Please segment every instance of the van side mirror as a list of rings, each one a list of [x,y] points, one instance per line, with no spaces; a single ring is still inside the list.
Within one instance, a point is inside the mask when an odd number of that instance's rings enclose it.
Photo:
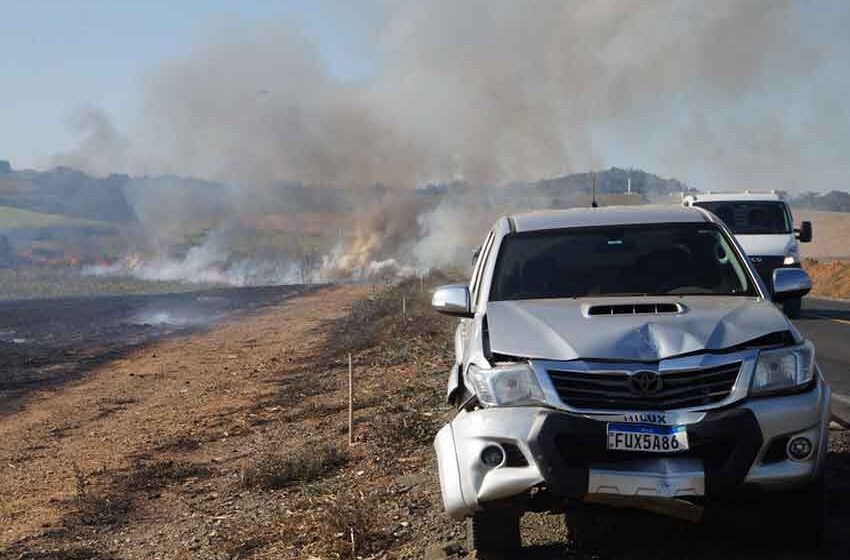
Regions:
[[[813,236],[812,225],[810,221],[803,221],[800,228],[795,229],[796,236],[799,241],[804,243],[811,242]]]
[[[804,296],[810,291],[812,286],[810,277],[803,269],[797,268],[778,268],[773,271],[773,300],[777,302]]]
[[[468,318],[474,315],[471,308],[471,299],[469,289],[466,284],[455,284],[438,287],[432,297],[432,308],[441,313],[448,315]]]

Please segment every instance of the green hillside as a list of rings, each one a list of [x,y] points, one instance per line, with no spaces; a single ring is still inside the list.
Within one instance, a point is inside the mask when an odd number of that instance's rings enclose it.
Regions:
[[[0,231],[41,228],[62,226],[69,227],[80,227],[84,226],[113,229],[113,225],[102,222],[72,218],[60,215],[36,212],[7,206],[0,206]]]

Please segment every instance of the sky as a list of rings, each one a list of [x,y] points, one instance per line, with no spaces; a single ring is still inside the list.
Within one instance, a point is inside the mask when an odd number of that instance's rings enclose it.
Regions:
[[[705,188],[782,188],[795,191],[850,187],[850,4],[845,0],[468,0],[290,0],[286,1],[152,0],[145,2],[0,0],[4,23],[0,37],[0,156],[18,169],[71,165],[101,176],[114,171],[138,174],[175,173],[225,181],[265,184],[286,180],[317,184],[415,184],[458,179],[484,185],[534,179],[614,166],[639,168]]]
[[[70,122],[76,109],[93,105],[109,114],[118,129],[131,128],[137,115],[144,78],[164,60],[180,56],[213,32],[232,25],[274,21],[287,23],[299,29],[320,46],[322,56],[330,71],[341,78],[355,80],[371,72],[362,11],[341,2],[337,4],[307,0],[278,2],[254,0],[149,0],[145,2],[118,2],[107,0],[16,1],[0,0],[3,21],[0,36],[0,88],[3,102],[0,106],[0,159],[10,160],[15,168],[42,168],[49,165],[51,155],[71,148],[78,139]]]

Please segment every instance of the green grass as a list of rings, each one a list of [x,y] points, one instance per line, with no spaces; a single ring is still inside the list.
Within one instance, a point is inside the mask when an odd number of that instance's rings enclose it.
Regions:
[[[0,268],[0,300],[92,295],[121,295],[183,292],[202,289],[206,286],[174,282],[161,282],[149,281],[127,277],[102,277],[83,275],[78,269],[57,267],[19,267],[15,268]]]
[[[0,231],[5,230],[25,229],[40,228],[62,226],[93,226],[113,229],[114,226],[102,222],[72,218],[66,216],[36,212],[7,206],[0,206]]]

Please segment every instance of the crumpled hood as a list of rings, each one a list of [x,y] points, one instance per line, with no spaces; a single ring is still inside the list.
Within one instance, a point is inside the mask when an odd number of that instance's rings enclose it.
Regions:
[[[501,354],[555,360],[590,359],[655,361],[689,353],[711,350],[720,350],[745,343],[773,332],[789,330],[799,340],[797,330],[771,302],[744,297],[693,296],[677,298],[642,298],[554,299],[488,302],[487,317],[491,351]],[[684,308],[681,313],[602,315],[589,316],[586,311],[590,306],[628,304],[633,303],[680,303]]]

